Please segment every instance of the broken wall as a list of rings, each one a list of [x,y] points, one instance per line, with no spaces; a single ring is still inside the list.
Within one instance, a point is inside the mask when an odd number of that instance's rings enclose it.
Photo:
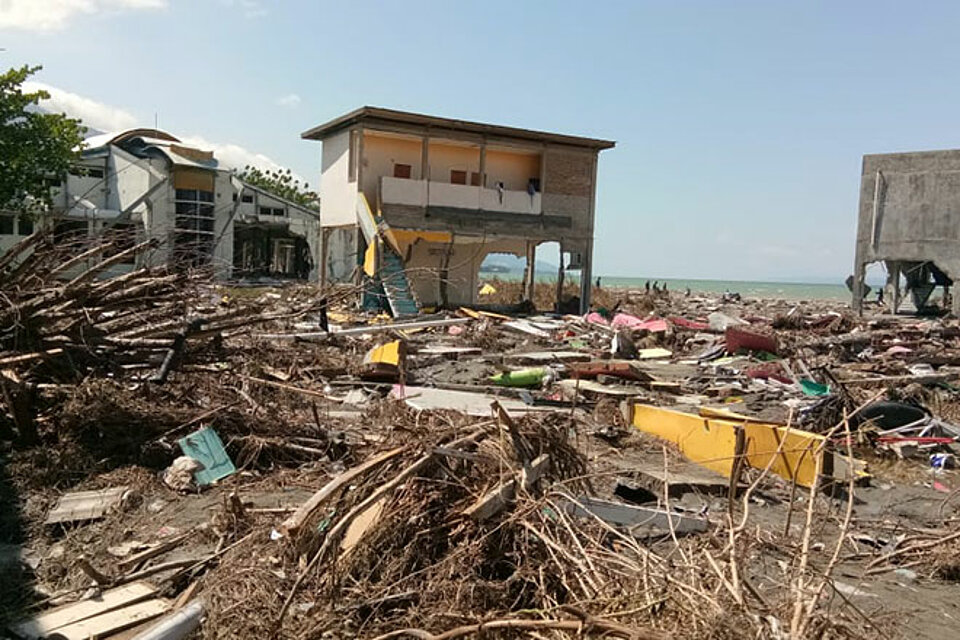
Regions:
[[[953,279],[960,278],[960,150],[864,155],[862,167],[855,265],[855,273],[861,275],[866,264],[881,260],[906,261],[933,261]]]

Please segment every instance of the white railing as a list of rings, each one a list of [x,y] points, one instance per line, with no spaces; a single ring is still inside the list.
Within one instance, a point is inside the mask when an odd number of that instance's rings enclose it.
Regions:
[[[541,193],[530,194],[525,191],[515,191],[430,181],[385,177],[381,177],[381,189],[380,196],[382,204],[395,204],[417,206],[439,206],[463,209],[505,212],[523,214],[541,214]]]

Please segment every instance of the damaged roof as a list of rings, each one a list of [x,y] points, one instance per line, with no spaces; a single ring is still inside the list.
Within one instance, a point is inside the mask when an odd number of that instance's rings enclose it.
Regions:
[[[615,141],[574,136],[569,135],[434,116],[370,106],[364,106],[302,133],[300,138],[312,140],[322,140],[332,134],[356,124],[377,122],[389,125],[404,125],[429,129],[454,131],[539,142],[545,142],[592,148],[598,151],[615,147]]]

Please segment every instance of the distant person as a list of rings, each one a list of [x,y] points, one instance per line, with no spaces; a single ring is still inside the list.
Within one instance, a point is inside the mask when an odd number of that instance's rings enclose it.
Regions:
[[[498,192],[499,202],[502,206],[503,203],[504,193],[505,187],[504,183],[501,181],[496,182],[496,188]]]
[[[877,293],[876,300],[879,305],[883,305],[884,303],[884,291],[882,287],[878,287]]]
[[[688,299],[691,295],[691,290],[688,286],[685,291],[685,297],[688,297]]]
[[[658,281],[654,281],[653,285],[652,286],[652,290],[654,293],[658,293],[659,291],[659,285]]]
[[[533,208],[536,191],[537,191],[536,186],[534,179],[528,180],[527,191],[530,197],[531,201],[531,206]]]
[[[645,289],[646,293],[649,293],[651,289],[651,284],[649,280],[647,280],[645,284]]]
[[[662,291],[665,293],[668,291],[666,282],[664,282],[662,287]]]
[[[601,277],[598,276],[596,280],[596,288],[599,289],[601,288]]]

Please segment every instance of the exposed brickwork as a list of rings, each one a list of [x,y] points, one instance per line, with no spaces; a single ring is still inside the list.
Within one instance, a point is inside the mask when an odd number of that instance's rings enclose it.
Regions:
[[[546,153],[544,191],[551,194],[590,197],[593,192],[592,188],[593,172],[593,155],[588,153],[582,153],[548,150]]]

